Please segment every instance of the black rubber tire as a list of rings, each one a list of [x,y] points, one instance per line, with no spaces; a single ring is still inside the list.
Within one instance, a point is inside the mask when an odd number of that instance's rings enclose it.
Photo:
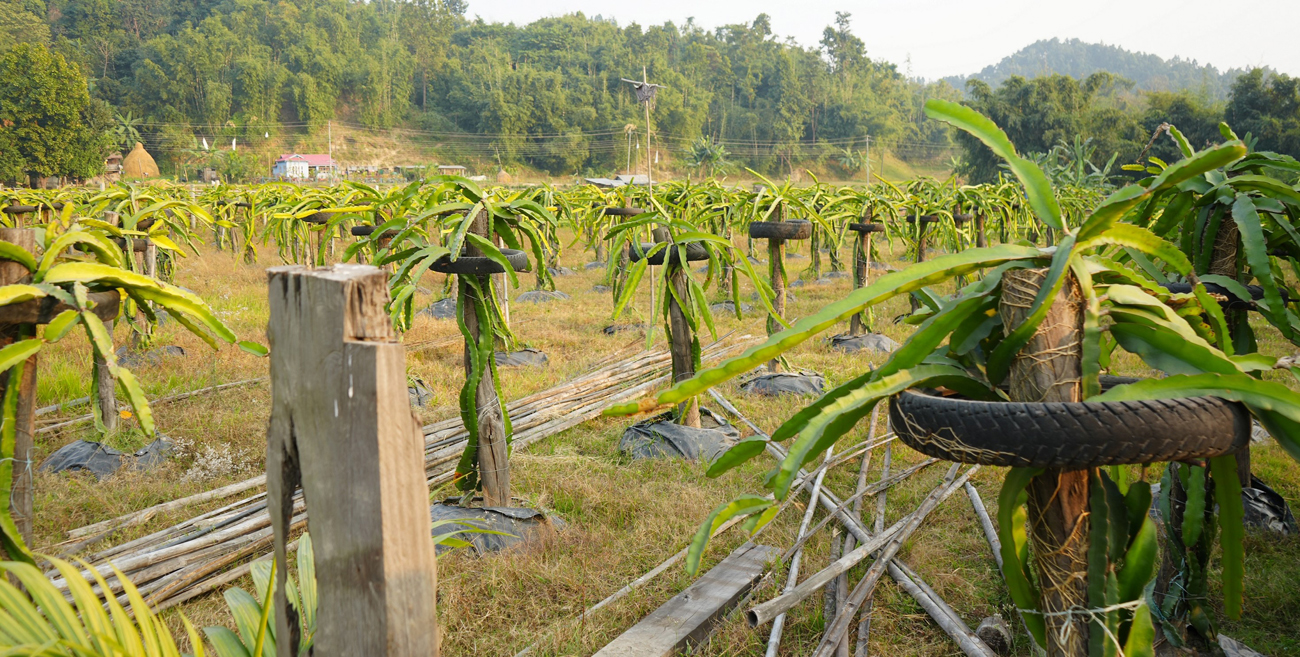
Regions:
[[[648,213],[648,211],[642,208],[630,207],[615,207],[611,206],[604,209],[604,214],[607,216],[635,216]]]
[[[373,225],[359,225],[350,228],[350,234],[354,236],[363,237],[372,235],[377,227]],[[389,229],[385,231],[385,236],[392,237],[396,235],[398,231],[394,229]]]
[[[748,229],[748,236],[755,239],[776,239],[784,241],[791,240],[805,240],[811,237],[812,229],[811,222],[806,220],[790,220],[786,221],[758,221],[750,223]]]
[[[859,233],[869,233],[884,232],[886,227],[882,224],[874,223],[850,223],[847,228],[851,231]]]
[[[956,213],[952,215],[954,222],[959,225],[970,221],[974,219],[974,214]]]
[[[1212,397],[1146,401],[1053,403],[987,402],[939,396],[919,391],[906,391],[892,397],[889,413],[891,426],[903,442],[924,454],[950,461],[998,466],[1076,468],[1174,461],[1212,457],[1232,452],[1249,443],[1251,428],[1250,415],[1242,405]]]
[[[9,205],[3,209],[3,212],[7,214],[23,214],[36,212],[38,208],[36,206],[24,205]]]
[[[1207,292],[1227,297],[1227,302],[1220,304],[1223,309],[1258,310],[1254,302],[1264,298],[1264,291],[1262,287],[1257,285],[1249,285],[1245,287],[1252,297],[1249,301],[1241,299],[1224,287],[1213,283],[1203,282]],[[1173,293],[1191,293],[1192,287],[1190,283],[1165,283],[1161,286]],[[1288,293],[1283,289],[1278,289],[1284,303],[1290,302]]]
[[[680,264],[679,250],[671,245],[649,257],[648,261],[650,265],[658,266],[664,263],[665,253],[669,253],[669,263],[674,264]],[[686,245],[686,253],[688,262],[693,262],[707,260],[709,255],[705,247],[696,241]],[[628,255],[630,261],[635,262],[641,260],[656,244],[640,243],[640,251],[629,246]]]
[[[487,257],[463,256],[453,261],[447,255],[434,262],[431,268],[434,272],[463,275],[487,275],[504,273],[505,269],[495,261]],[[500,250],[516,272],[528,271],[529,265],[527,255],[524,251],[504,248]]]
[[[937,216],[933,215],[921,215],[919,218],[923,225],[935,223],[941,219]],[[916,223],[918,217],[910,215],[905,217],[905,221],[909,223]]]
[[[333,214],[334,213],[322,212],[317,212],[300,219],[304,222],[307,223],[320,225],[325,224],[329,221]]]

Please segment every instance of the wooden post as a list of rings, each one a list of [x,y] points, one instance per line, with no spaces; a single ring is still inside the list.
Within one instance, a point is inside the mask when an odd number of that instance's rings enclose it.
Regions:
[[[1225,276],[1237,280],[1242,279],[1239,271],[1240,231],[1235,222],[1226,217],[1221,223],[1214,239],[1208,273]],[[1248,442],[1235,454],[1239,481],[1243,489],[1251,487],[1250,442]],[[1241,309],[1230,309],[1225,312],[1229,330],[1232,334],[1230,339],[1235,339],[1238,327],[1246,324],[1248,311]]]
[[[773,306],[776,315],[784,317],[785,313],[786,291],[784,265],[784,240],[774,239],[768,239],[769,272],[774,295]],[[768,335],[773,335],[781,331],[781,326],[775,317],[767,317],[767,329]],[[768,372],[773,373],[780,372],[782,368],[780,357],[775,357],[768,362]]]
[[[976,211],[975,215],[976,229],[976,248],[983,248],[987,247],[987,242],[985,226],[986,217],[983,212]]]
[[[872,241],[872,233],[866,232],[860,232],[857,236],[857,247],[855,251],[854,270],[855,287],[864,287],[869,284],[870,252]],[[854,314],[850,321],[850,329],[849,334],[853,336],[865,334],[865,327],[861,312]],[[863,223],[871,223],[874,214],[870,208],[863,218]]]
[[[668,313],[672,337],[671,351],[673,382],[687,380],[695,375],[692,344],[693,335],[685,313],[676,299],[689,299],[690,292],[685,269],[687,263],[673,262],[670,257],[675,253],[675,246],[669,246],[665,253],[666,257],[668,282],[676,296],[670,295],[668,299]],[[678,405],[679,423],[684,426],[700,428],[700,414],[697,400],[693,398]]]
[[[508,454],[503,413],[500,400],[496,393],[492,367],[485,367],[476,389],[475,404],[477,411],[478,431],[477,456],[480,480],[482,485],[484,506],[507,507],[511,506]],[[464,321],[473,340],[465,342],[464,367],[466,376],[470,376],[473,370],[471,355],[480,336],[481,325],[475,305],[476,294],[471,286],[462,280],[458,282],[465,299]],[[487,213],[483,210],[475,219],[469,231],[487,237],[490,233]],[[490,290],[491,275],[476,276],[480,288]],[[466,256],[479,257],[482,252],[466,243],[464,252]]]
[[[308,526],[314,544],[319,604],[315,654],[324,657],[360,655],[395,656],[437,655],[435,607],[436,571],[423,464],[423,437],[407,401],[403,346],[397,341],[384,306],[388,300],[387,277],[376,267],[345,264],[319,269],[297,266],[268,269],[270,317],[268,333],[271,349],[272,411],[268,432],[267,473],[268,503],[274,530],[277,583],[275,596],[277,647],[279,657],[297,657],[297,612],[286,612],[286,555],[295,487],[301,485],[310,515]]]
[[[31,537],[33,522],[33,478],[31,457],[34,446],[34,425],[38,356],[33,355],[19,368],[0,374],[0,401],[4,398],[14,373],[21,371],[21,378],[17,401],[10,506],[10,513],[25,544]],[[34,229],[0,228],[0,239],[23,248],[39,259]],[[21,263],[0,259],[0,285],[31,282],[30,272]],[[36,328],[34,324],[17,324],[0,328],[0,347],[35,336]]]
[[[104,356],[95,355],[92,369],[97,383],[97,397],[101,422],[105,431],[111,433],[117,429],[119,416],[115,391],[116,382],[109,368],[108,358],[115,358],[115,354],[111,353]],[[118,212],[104,212],[104,221],[117,226],[119,219]],[[114,335],[115,321],[109,320],[104,323],[110,338]],[[128,239],[128,250],[131,245]]]
[[[1050,468],[1032,480],[1028,488],[1029,519],[1044,613],[1063,612],[1077,605],[1086,607],[1088,599],[1087,579],[1088,517],[1089,488],[1095,470],[1064,471]],[[1034,335],[1013,362],[1009,375],[1011,400],[1030,402],[1081,402],[1083,303],[1081,291],[1071,273],[1069,277]],[[1023,323],[1048,271],[1044,269],[1010,270],[1003,275],[1003,291],[998,311],[1008,332]],[[1088,654],[1089,632],[1087,617],[1046,616],[1048,657],[1082,657]],[[1072,623],[1065,644],[1058,641],[1063,624]]]

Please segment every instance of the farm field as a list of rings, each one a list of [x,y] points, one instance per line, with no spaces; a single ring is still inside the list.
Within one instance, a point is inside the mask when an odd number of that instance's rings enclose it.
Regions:
[[[539,654],[581,654],[594,651],[686,586],[692,579],[680,568],[670,569],[655,582],[581,625],[563,622],[683,548],[710,509],[746,491],[769,465],[760,462],[717,479],[706,478],[701,464],[671,460],[628,461],[615,448],[625,420],[603,418],[550,437],[511,457],[520,497],[531,507],[551,510],[571,526],[539,544],[484,558],[460,550],[439,561],[441,615],[449,654],[512,654],[554,630]],[[270,398],[268,384],[260,383],[157,407],[158,430],[177,444],[175,456],[149,474],[124,473],[99,483],[86,474],[40,474],[36,479],[36,547],[61,542],[69,529],[113,518],[158,503],[234,483],[263,471]],[[604,270],[583,270],[586,253],[561,258],[575,273],[557,278],[557,288],[574,296],[565,302],[512,305],[512,324],[522,340],[548,353],[549,368],[507,370],[502,379],[507,398],[521,397],[569,379],[607,354],[642,340],[628,334],[604,335],[611,308],[609,294],[591,291],[603,279]],[[900,554],[972,625],[992,613],[1014,614],[969,503],[956,497],[943,504]],[[1300,541],[1253,536],[1247,546],[1249,618],[1223,629],[1267,654],[1288,654],[1300,645],[1300,632],[1277,630],[1294,626],[1295,593],[1281,584],[1300,570]],[[253,265],[208,248],[181,262],[175,282],[200,294],[241,338],[261,339],[267,322],[265,268],[281,264],[265,254]],[[267,361],[230,348],[214,352],[174,325],[160,328],[156,343],[182,346],[186,354],[137,371],[151,399],[217,384],[268,376]],[[434,397],[420,413],[428,422],[453,416],[461,364],[460,341],[430,349],[419,346],[460,337],[452,321],[420,317],[406,335],[409,373],[428,384]],[[874,612],[871,651],[939,656],[953,653],[948,639],[893,582],[884,582]],[[45,406],[85,396],[89,344],[69,341],[42,360],[38,404]],[[824,373],[832,383],[849,379],[882,358],[840,353],[814,341],[791,354],[801,366]],[[1300,502],[1300,468],[1271,444],[1255,448],[1256,471],[1293,504]],[[787,654],[802,654],[814,647],[823,624],[819,596],[795,609],[787,626]],[[793,398],[776,401],[740,394],[728,385],[723,393],[758,425],[770,431],[802,404]],[[765,637],[733,617],[701,654],[729,655],[758,653]],[[198,625],[233,625],[224,601],[214,593],[163,614],[171,628],[180,631],[179,612]],[[848,293],[851,279],[831,279],[831,283],[798,287],[789,314],[796,318]],[[892,491],[887,523],[916,506],[941,472],[935,470]],[[221,504],[216,502],[163,515],[113,538],[119,544]],[[92,427],[43,435],[37,442],[38,461],[73,439],[94,436]],[[767,530],[774,545],[792,544],[802,501]],[[720,316],[718,331],[762,335],[764,319],[752,311],[742,321]],[[1001,474],[987,468],[973,478],[992,511]],[[708,558],[715,562],[745,539],[734,529],[712,545]],[[828,532],[809,543],[809,562],[823,564],[829,552]],[[851,491],[855,470],[834,471],[827,485],[834,490]],[[123,451],[144,446],[141,438],[123,433],[107,441]],[[895,468],[920,462],[921,456],[906,449],[894,451]],[[882,322],[882,333],[902,342],[911,327]],[[879,312],[885,317],[903,313],[908,305],[899,298]],[[806,251],[789,261],[792,277],[807,263]],[[43,417],[51,424],[78,414],[80,409]],[[1020,631],[1017,654],[1030,654],[1027,637]],[[1132,374],[1149,373],[1135,361],[1121,371]],[[434,500],[456,493],[446,488],[429,494]],[[436,289],[442,276],[429,274],[425,284]],[[900,264],[900,248],[886,257],[892,266]],[[232,585],[252,589],[246,576]],[[1285,345],[1274,339],[1269,346],[1284,352]]]
[[[404,494],[406,512],[513,506],[551,519],[519,546],[482,556],[466,544],[481,528],[434,536],[447,551],[437,558],[437,639],[448,654],[592,654],[656,612],[706,572],[730,572],[746,539],[774,547],[735,613],[725,614],[695,654],[758,654],[781,638],[780,654],[826,654],[856,634],[856,608],[872,601],[867,651],[929,655],[989,653],[990,636],[971,639],[961,631],[997,614],[1013,630],[1008,653],[1032,655],[1034,642],[1066,655],[1110,642],[1134,655],[1231,637],[1269,655],[1300,650],[1294,577],[1300,573],[1299,539],[1247,526],[1246,513],[1282,511],[1241,494],[1242,463],[1292,503],[1300,497],[1300,406],[1293,304],[1300,240],[1289,242],[1296,194],[1285,156],[1252,152],[1235,136],[1169,165],[1153,157],[1142,184],[1115,189],[1101,178],[1051,183],[1036,164],[1016,156],[1003,134],[966,107],[934,100],[927,111],[974,133],[1004,154],[1017,181],[974,186],[924,179],[859,187],[770,181],[744,188],[676,181],[650,188],[488,188],[448,175],[396,187],[275,185],[202,188],[122,184],[102,191],[25,192],[9,202],[1,246],[11,327],[0,358],[7,366],[4,448],[37,464],[79,438],[132,453],[165,436],[173,450],[159,466],[98,480],[86,473],[13,472],[13,513],[0,518],[9,555],[36,564],[45,555],[86,556],[106,575],[119,562],[146,599],[141,602],[120,573],[113,581],[145,627],[150,604],[183,650],[204,635],[220,655],[266,643],[270,551],[299,549],[298,587],[274,594],[303,601],[300,640],[339,641],[315,620],[371,597],[338,594],[339,541],[350,541],[366,507],[382,515]],[[381,454],[375,472],[344,451],[398,443],[408,404],[424,428],[424,465]],[[13,565],[35,584],[99,609],[96,593],[57,574]],[[879,491],[838,521],[810,506],[804,490],[831,507],[881,480]],[[324,463],[350,481],[325,509],[294,503],[296,481],[312,500],[338,486]],[[807,584],[838,562],[846,575],[833,595]],[[433,557],[424,529],[383,524],[384,542],[403,531]],[[757,396],[748,387],[811,385],[810,395]],[[589,616],[581,613],[635,580],[645,585]],[[849,352],[830,346],[835,334],[886,346]],[[778,631],[745,624],[780,603]],[[631,440],[620,435],[652,411],[666,413]],[[503,359],[540,353],[546,367],[510,367]],[[847,553],[841,527],[876,546]],[[686,557],[649,581],[637,579],[680,552]],[[632,457],[671,449],[700,459]],[[708,430],[727,415],[740,435]],[[462,492],[483,496],[467,505],[447,503]],[[404,353],[400,362],[366,354]]]

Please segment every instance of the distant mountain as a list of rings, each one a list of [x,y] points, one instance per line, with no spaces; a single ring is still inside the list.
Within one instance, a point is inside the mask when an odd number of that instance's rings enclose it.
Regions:
[[[1226,99],[1233,81],[1244,69],[1230,69],[1221,72],[1213,66],[1177,57],[1167,60],[1156,55],[1130,51],[1116,46],[1098,43],[1086,43],[1077,39],[1054,39],[1036,42],[973,75],[944,78],[956,88],[964,91],[967,79],[979,79],[996,87],[1012,75],[1030,78],[1057,73],[1083,78],[1097,71],[1109,71],[1134,82],[1136,89],[1150,91],[1173,91],[1185,89],[1202,93],[1216,100]]]

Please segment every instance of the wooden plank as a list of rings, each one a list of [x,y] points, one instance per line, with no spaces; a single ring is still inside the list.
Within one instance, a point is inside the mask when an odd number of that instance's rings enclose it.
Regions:
[[[741,599],[761,578],[769,563],[779,558],[781,550],[746,542],[698,580],[596,653],[596,657],[657,657],[675,654],[706,640],[720,619],[739,603]]]
[[[437,655],[434,552],[423,465],[423,436],[407,402],[403,345],[397,342],[384,306],[388,299],[386,276],[376,267],[338,264],[329,268],[285,267],[269,269],[272,414],[268,433],[267,482],[279,581],[275,608],[284,609],[284,577],[296,486],[300,481],[310,516],[320,602],[314,652],[321,657],[348,655],[403,656]],[[277,614],[277,636],[296,636],[287,614]],[[288,640],[276,644],[280,657],[293,657],[299,649]]]
[[[0,326],[9,326],[25,324],[47,324],[61,313],[73,308],[51,296],[3,306],[0,310]],[[115,320],[119,310],[121,295],[116,289],[110,291],[90,293],[87,298],[97,305],[90,311],[102,320],[107,321]]]

